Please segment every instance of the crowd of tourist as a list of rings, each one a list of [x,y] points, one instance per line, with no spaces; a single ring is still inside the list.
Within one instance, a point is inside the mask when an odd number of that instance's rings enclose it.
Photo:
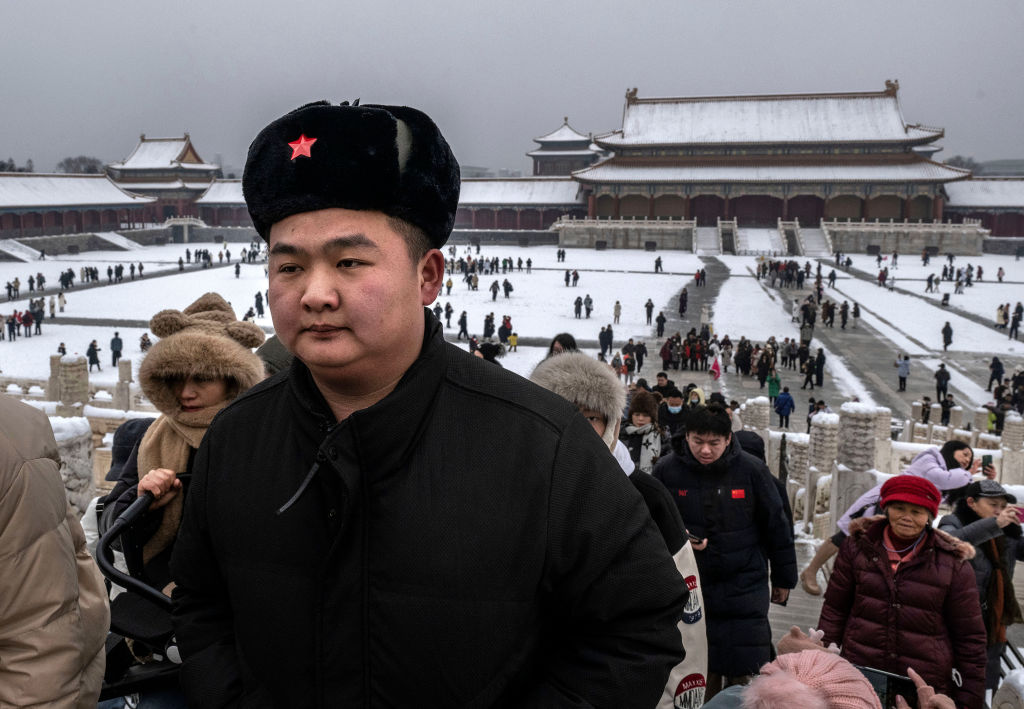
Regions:
[[[219,295],[207,292],[181,311],[162,310],[149,323],[157,338],[138,368],[141,387],[160,415],[123,422],[113,436],[109,494],[92,502],[81,523],[65,501],[57,444],[45,414],[0,396],[0,706],[96,706],[103,682],[108,689],[101,707],[269,706],[537,706],[882,709],[867,675],[905,677],[904,693],[927,707],[981,709],[989,642],[1000,642],[1021,613],[1008,594],[1019,518],[1006,491],[980,481],[946,523],[965,543],[933,529],[941,493],[923,474],[896,475],[877,491],[878,518],[870,516],[841,543],[816,632],[793,630],[774,648],[768,607],[786,604],[799,581],[789,496],[765,463],[765,441],[743,427],[737,403],[668,377],[715,370],[713,356],[728,351],[734,374],[779,386],[778,368],[812,361],[808,342],[717,338],[706,325],[672,337],[654,384],[622,382],[612,367],[577,351],[572,336],[556,335],[529,383],[496,367],[487,341],[471,355],[445,342],[443,325],[422,303],[450,278],[442,253],[458,209],[459,166],[433,121],[408,106],[357,105],[310,103],[268,124],[252,142],[242,181],[259,236],[275,246],[270,277],[279,353]],[[125,591],[111,604],[83,530],[118,531],[127,510],[145,510],[120,539],[123,568],[149,592]],[[314,289],[286,268],[296,253],[322,279]],[[937,452],[944,470],[974,465],[962,449]],[[157,685],[140,681],[146,667],[170,664],[172,681]],[[355,280],[338,268],[339,253],[362,263]],[[132,666],[130,697],[111,691]],[[987,564],[965,565],[978,546]]]

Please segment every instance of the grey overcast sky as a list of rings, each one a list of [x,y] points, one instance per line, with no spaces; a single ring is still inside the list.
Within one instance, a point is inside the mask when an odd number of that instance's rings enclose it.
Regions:
[[[636,86],[641,97],[882,90],[886,78],[898,78],[905,120],[945,128],[941,158],[963,153],[984,160],[1024,156],[1024,4],[1016,0],[634,0],[515,0],[498,3],[490,0],[313,0],[273,3],[257,0],[179,0],[175,2],[100,0],[10,0],[0,5],[0,157],[34,161],[37,171],[51,171],[64,156],[86,154],[110,161],[126,158],[142,132],[154,137],[190,133],[202,158],[240,172],[249,142],[264,124],[304,102],[321,99],[407,104],[423,109],[438,122],[462,164],[528,170],[532,138],[558,128],[564,115],[583,133],[620,128],[625,89]]]

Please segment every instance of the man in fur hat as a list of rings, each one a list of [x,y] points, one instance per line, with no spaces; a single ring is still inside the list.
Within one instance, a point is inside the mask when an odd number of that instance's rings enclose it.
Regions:
[[[443,246],[453,226],[459,191],[459,166],[433,121],[411,107],[316,104],[301,107],[265,127],[251,146],[242,184],[254,225],[269,246],[269,303],[277,335],[295,358],[290,368],[257,386],[218,416],[201,447],[174,557],[176,629],[183,655],[181,682],[194,706],[589,706],[646,707],[655,705],[670,671],[684,656],[676,623],[687,597],[685,586],[641,498],[583,417],[565,400],[445,343],[441,325],[428,309],[445,281]],[[502,440],[501,455],[472,441]]]

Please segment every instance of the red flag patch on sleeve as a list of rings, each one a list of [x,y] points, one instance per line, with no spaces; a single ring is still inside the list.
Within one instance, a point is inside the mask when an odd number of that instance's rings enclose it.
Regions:
[[[730,492],[733,499],[745,499],[745,489],[734,489]]]

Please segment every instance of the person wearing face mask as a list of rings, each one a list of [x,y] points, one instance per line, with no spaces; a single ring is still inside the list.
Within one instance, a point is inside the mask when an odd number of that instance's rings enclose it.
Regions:
[[[675,386],[667,391],[665,399],[659,406],[658,413],[658,420],[667,431],[670,437],[681,435],[685,430],[685,415],[683,394]]]
[[[1000,679],[1000,659],[1007,644],[1006,632],[1009,625],[1024,622],[1013,586],[1013,575],[1016,561],[1024,560],[1024,541],[1021,528],[1022,513],[1016,505],[1016,497],[1008,492],[996,480],[985,479],[968,484],[964,497],[957,502],[952,513],[940,519],[939,529],[975,546],[976,554],[970,561],[974,570],[987,637],[987,657],[985,689],[996,689]]]
[[[692,386],[687,393],[687,405],[690,410],[706,405],[706,397],[704,391],[700,387]]]

